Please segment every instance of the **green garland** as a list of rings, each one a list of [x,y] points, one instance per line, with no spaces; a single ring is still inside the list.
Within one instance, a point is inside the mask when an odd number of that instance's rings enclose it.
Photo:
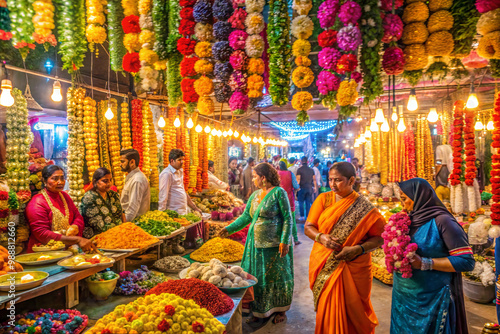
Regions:
[[[469,72],[465,67],[462,62],[463,61],[459,58],[452,58],[450,61],[450,67],[454,69],[451,72],[452,77],[459,82],[460,82],[461,79],[469,76]]]
[[[491,74],[493,78],[500,78],[500,59],[490,59],[489,62],[490,66]]]
[[[403,78],[407,80],[409,84],[413,87],[417,85],[419,83],[423,76],[423,70],[414,70],[412,71],[404,71],[403,74]]]
[[[117,72],[123,70],[122,65],[122,60],[127,51],[123,43],[124,34],[122,28],[121,23],[124,17],[124,13],[123,8],[121,4],[121,0],[108,0],[108,6],[107,4],[108,12],[107,18],[108,22],[108,28],[109,48],[111,69]]]
[[[108,100],[103,100],[98,103],[97,117],[98,127],[99,149],[100,165],[105,168],[112,170],[109,151],[108,152],[109,143],[108,145],[107,128],[107,121],[105,117],[105,113],[107,109],[108,105]]]
[[[83,62],[87,51],[87,41],[85,33],[86,26],[85,13],[85,0],[54,0],[54,4],[56,8],[56,25],[58,28],[58,40],[60,43],[59,53],[63,63],[63,69],[67,69],[69,73],[76,71],[83,66]]]
[[[288,11],[288,2],[285,0],[270,0],[269,5],[269,21],[267,29],[269,48],[268,52],[269,56],[269,89],[273,105],[280,106],[287,104],[289,99],[290,80],[292,63],[290,60],[291,54],[290,19]]]
[[[34,26],[32,20],[35,13],[33,7],[34,0],[8,0],[7,3],[10,13],[9,13],[11,21],[12,43],[21,53],[24,59],[25,59],[30,49],[31,44],[34,49],[34,41],[32,36],[34,32]]]
[[[479,18],[479,14],[475,6],[475,2],[470,0],[454,0],[450,11],[454,19],[454,23],[450,32],[453,36],[454,42],[454,49],[451,56],[460,57],[465,57],[470,53],[476,32],[476,26]]]
[[[160,60],[166,60],[168,57],[168,53],[166,45],[168,37],[169,31],[169,24],[167,19],[168,15],[169,7],[169,0],[153,0],[153,5],[152,16],[155,34],[156,41],[154,45],[154,50],[158,55]]]
[[[363,84],[360,91],[365,97],[364,103],[368,104],[383,94],[383,86],[381,78],[381,61],[380,56],[381,40],[384,34],[380,9],[378,5],[378,0],[365,0],[360,3],[362,10],[361,22],[367,23],[360,25],[363,41],[361,51],[360,64],[361,72],[363,76]],[[373,26],[367,22],[374,22]],[[377,44],[372,46],[373,42]]]
[[[174,54],[178,53],[177,48],[177,41],[181,36],[178,31],[180,23],[180,13],[181,7],[178,0],[169,0],[168,17],[168,37],[166,41],[167,58],[174,55]]]
[[[425,74],[432,82],[436,76],[437,77],[437,79],[440,83],[443,79],[445,79],[448,74],[449,70],[449,67],[447,63],[442,60],[442,57],[436,57],[435,62],[430,65],[426,71]]]
[[[5,32],[10,32],[11,30],[11,22],[9,14],[9,11],[7,7],[0,7],[0,30],[2,30]]]
[[[176,52],[169,59],[167,63],[167,70],[166,81],[167,88],[169,107],[175,107],[182,101],[181,82],[182,79],[180,73],[180,64],[183,58],[183,57],[180,53]]]

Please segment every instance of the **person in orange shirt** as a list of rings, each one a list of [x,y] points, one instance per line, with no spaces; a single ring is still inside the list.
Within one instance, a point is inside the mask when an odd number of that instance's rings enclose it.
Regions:
[[[329,183],[332,191],[320,194],[312,206],[305,225],[305,235],[315,241],[310,257],[309,270],[310,286],[313,292],[315,309],[317,313],[315,334],[365,334],[374,333],[378,322],[370,300],[372,280],[370,252],[383,244],[381,235],[384,230],[385,220],[379,211],[364,197],[352,190],[356,180],[356,171],[352,164],[345,162],[334,163],[329,172]]]

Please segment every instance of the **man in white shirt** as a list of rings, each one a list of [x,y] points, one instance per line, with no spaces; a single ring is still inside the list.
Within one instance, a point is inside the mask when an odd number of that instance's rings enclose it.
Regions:
[[[289,163],[292,165],[287,169],[297,176],[297,172],[299,167],[296,163],[296,158],[292,157],[289,159]]]
[[[210,160],[208,162],[208,175],[209,189],[220,189],[229,191],[230,188],[228,184],[222,181],[213,174],[215,173],[214,162]]]
[[[183,151],[179,149],[172,149],[169,154],[169,166],[162,171],[159,177],[159,210],[163,211],[167,209],[175,211],[182,215],[188,214],[188,207],[195,211],[202,212],[192,201],[190,197],[187,193],[184,187],[183,176],[183,171],[182,167],[184,162],[185,155]]]
[[[140,156],[137,150],[131,149],[120,151],[120,162],[122,171],[128,173],[125,179],[124,187],[121,196],[120,202],[126,218],[126,222],[130,222],[137,217],[144,214],[150,210],[150,190],[149,181],[139,168]]]

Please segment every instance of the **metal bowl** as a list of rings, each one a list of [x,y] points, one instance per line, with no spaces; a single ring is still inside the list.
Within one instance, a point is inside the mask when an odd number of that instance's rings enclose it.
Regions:
[[[70,251],[52,251],[48,252],[44,252],[25,254],[16,256],[15,261],[23,265],[30,265],[35,266],[53,263],[57,262],[62,259],[72,256],[74,254]],[[39,261],[36,260],[43,255],[51,256],[53,258]]]
[[[24,272],[12,273],[8,273],[4,275],[0,276],[0,291],[4,291],[6,292],[10,291],[12,286],[17,291],[26,290],[42,285],[45,280],[49,277],[49,273],[41,271],[22,271]],[[34,281],[25,283],[20,283],[21,276],[22,277],[28,274],[32,275],[35,279]],[[13,278],[19,282],[12,285],[10,283]]]

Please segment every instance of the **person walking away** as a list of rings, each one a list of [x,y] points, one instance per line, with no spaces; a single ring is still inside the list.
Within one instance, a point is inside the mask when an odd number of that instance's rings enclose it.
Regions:
[[[139,168],[140,156],[137,150],[133,149],[128,149],[120,151],[120,162],[122,171],[128,173],[125,179],[125,183],[121,195],[120,201],[127,222],[132,222],[135,218],[144,214],[150,210],[150,190],[149,181]]]
[[[297,159],[295,157],[291,157],[289,160],[290,165],[292,165],[287,169],[290,171],[296,176],[297,176],[297,173],[299,166],[296,165]]]
[[[468,241],[467,234],[440,200],[430,184],[425,179],[415,178],[400,183],[402,206],[408,213],[411,221],[409,234],[412,242],[417,244],[418,248],[412,262],[413,274],[411,278],[402,278],[401,273],[393,273],[394,282],[392,294],[391,327],[390,334],[408,333],[417,334],[445,333],[450,334],[468,334],[462,283],[462,272],[473,271],[475,264],[473,253]]]
[[[322,179],[320,169],[319,171],[320,160],[316,158],[313,162],[313,169],[315,177],[316,186],[315,188],[314,199],[316,199],[319,194],[319,191],[322,186]]]
[[[309,213],[312,203],[312,198],[313,194],[317,187],[317,185],[313,169],[307,165],[307,157],[303,156],[301,159],[302,166],[298,169],[297,174],[297,180],[299,184],[300,188],[298,193],[299,211],[301,219],[305,220]]]
[[[295,175],[291,172],[287,170],[286,162],[280,160],[279,164],[280,168],[278,172],[280,179],[280,187],[286,191],[290,205],[292,214],[292,233],[294,240],[295,245],[299,245],[301,243],[298,239],[297,228],[295,216],[295,190],[300,189],[296,179]]]
[[[339,162],[332,165],[329,174],[329,181],[332,191],[320,194],[313,204],[305,225],[305,235],[315,241],[311,252],[309,266],[309,279],[314,298],[314,305],[316,312],[316,325],[315,334],[370,334],[375,332],[378,321],[370,301],[372,281],[371,264],[371,257],[369,253],[383,244],[382,235],[386,221],[376,208],[364,197],[353,190],[356,177],[354,166],[347,162]],[[400,334],[414,332],[402,330]]]
[[[230,188],[231,193],[232,193],[238,198],[242,198],[241,194],[241,190],[240,177],[241,177],[240,172],[237,167],[238,166],[237,159],[236,157],[230,157],[228,163],[228,180]]]
[[[241,186],[243,194],[243,200],[247,202],[249,198],[252,193],[257,189],[254,184],[252,180],[253,179],[252,172],[255,165],[255,161],[253,157],[249,157],[247,161],[247,163],[243,171],[241,178]]]
[[[215,189],[219,189],[229,191],[230,189],[229,185],[221,180],[215,176],[215,172],[214,163],[211,159],[208,162],[208,176],[209,188],[210,190]]]
[[[270,318],[274,324],[282,322],[286,319],[285,312],[289,310],[292,301],[294,285],[293,258],[293,248],[291,244],[292,216],[287,193],[283,188],[279,187],[280,181],[277,170],[269,163],[261,163],[254,168],[253,175],[254,185],[260,189],[251,195],[243,214],[230,225],[221,230],[219,237],[225,237],[241,230],[250,224],[241,266],[244,270],[257,278],[259,282],[253,287],[254,299],[250,304],[250,310],[253,316],[249,321],[250,326],[255,326]]]
[[[181,215],[184,215],[188,213],[190,207],[193,211],[197,211],[201,214],[202,212],[193,202],[187,193],[184,187],[183,175],[183,171],[182,167],[184,162],[185,154],[181,149],[172,149],[169,154],[169,166],[162,171],[159,177],[159,211],[170,210],[175,211]]]

